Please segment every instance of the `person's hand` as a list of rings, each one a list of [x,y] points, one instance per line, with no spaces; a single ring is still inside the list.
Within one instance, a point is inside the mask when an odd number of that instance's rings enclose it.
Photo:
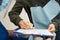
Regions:
[[[54,24],[50,24],[48,29],[51,33],[55,32],[55,25]]]
[[[19,23],[19,25],[21,28],[22,29],[32,29],[33,28],[33,24],[29,22],[27,22],[23,20],[22,19]]]

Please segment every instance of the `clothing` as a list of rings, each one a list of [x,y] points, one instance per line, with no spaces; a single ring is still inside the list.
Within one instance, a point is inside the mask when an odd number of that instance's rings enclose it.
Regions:
[[[11,38],[11,40],[28,40],[28,38],[24,38],[16,37],[15,38]]]
[[[0,0],[0,6],[2,2],[2,1],[3,0]]]
[[[7,9],[6,8],[8,6],[9,3],[8,1],[10,0],[7,1],[7,0],[0,0],[1,3],[1,5],[0,5],[0,40],[10,40],[8,33],[5,27],[3,25],[1,21],[3,18]],[[4,4],[6,4],[6,2],[8,2],[8,4],[7,5],[3,5],[3,1],[5,1]],[[4,12],[2,13],[2,12]],[[4,7],[3,6],[4,6]],[[5,6],[6,6],[6,7]],[[5,8],[4,8],[5,7]],[[6,9],[6,10],[5,9]],[[3,11],[2,10],[3,10]],[[4,11],[5,10],[5,11]]]
[[[16,0],[16,2],[14,6],[10,12],[9,13],[10,21],[11,21],[16,25],[18,25],[19,21],[23,19],[20,17],[19,16],[22,10],[22,8],[26,8],[25,9],[29,17],[31,23],[33,23],[31,15],[30,7],[39,6],[43,7],[51,0],[31,0],[33,1],[29,0]],[[59,4],[60,6],[60,1],[58,0],[56,0]],[[58,16],[58,18],[59,18],[59,17]]]
[[[15,2],[15,0],[3,0],[1,5],[0,6],[0,14],[1,14],[0,18],[1,16],[0,20],[1,18],[0,23],[0,40],[28,40],[28,38],[22,38],[18,37],[10,38],[6,29],[1,22],[1,21],[5,16],[11,9],[13,6]],[[4,16],[3,14],[4,12]],[[3,16],[3,17],[2,18],[2,16]],[[2,37],[2,35],[3,35],[3,36]]]
[[[56,39],[54,40],[60,40],[60,31],[59,29],[56,33]]]
[[[0,21],[5,17],[8,11],[8,10],[11,0],[2,0],[2,2],[0,6]]]
[[[6,27],[5,29],[4,27],[0,21],[0,40],[10,40],[8,35],[8,31],[7,33]]]
[[[29,0],[16,0],[16,2],[14,6],[10,12],[9,13],[10,21],[12,21],[15,25],[20,26],[18,24],[20,20],[22,20],[21,16],[20,18],[19,16],[22,10],[23,7],[26,11],[29,17],[31,23],[33,23],[31,15],[30,7],[32,7],[41,6],[42,8],[51,0],[31,0],[33,1]],[[56,20],[54,19],[53,18],[52,23],[53,23],[57,26],[55,27],[58,28],[57,25],[58,24],[54,21],[53,20]],[[60,6],[60,1],[58,0],[56,0],[56,3],[57,1]],[[58,18],[60,17],[58,16],[57,16]],[[59,19],[59,21],[60,21],[60,20]]]
[[[30,7],[34,6],[38,6],[36,5],[43,7],[45,5],[46,5],[47,2],[49,2],[49,0],[43,0],[45,1],[41,0],[31,0],[33,1],[29,0],[16,0],[16,2],[14,6],[10,12],[9,13],[10,20],[15,24],[18,25],[18,24],[21,19],[19,16],[19,15],[21,12],[23,7],[24,7],[28,15],[31,22],[32,22],[31,14]],[[40,2],[40,3],[39,4],[39,2]],[[42,3],[43,3],[43,4],[42,5]],[[16,16],[16,14],[17,14],[17,15]],[[14,16],[13,17],[13,15],[14,15]]]

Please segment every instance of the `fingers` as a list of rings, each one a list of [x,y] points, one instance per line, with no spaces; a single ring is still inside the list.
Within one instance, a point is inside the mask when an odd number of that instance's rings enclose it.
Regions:
[[[50,24],[48,30],[51,32],[55,32],[55,25],[54,24]]]
[[[28,29],[33,28],[33,24],[29,22],[23,21],[25,20],[21,20],[19,23],[19,24],[22,29]]]

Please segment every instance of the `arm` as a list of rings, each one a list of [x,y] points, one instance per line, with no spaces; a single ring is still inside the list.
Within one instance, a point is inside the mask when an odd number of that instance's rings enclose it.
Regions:
[[[21,12],[23,7],[24,7],[24,2],[21,1],[23,0],[16,0],[16,2],[14,6],[10,12],[9,13],[10,21],[14,23],[16,25],[23,29],[28,29],[33,27],[33,24],[25,21],[19,16]]]
[[[16,0],[16,2],[13,8],[12,9],[9,13],[9,17],[11,22],[12,22],[16,25],[18,25],[18,24],[21,19],[21,17],[19,17],[20,14],[22,10],[23,6],[21,2],[18,2],[21,0]]]
[[[9,37],[14,38],[12,37],[17,37],[17,36],[12,34],[12,32],[15,30],[7,30],[9,35]]]

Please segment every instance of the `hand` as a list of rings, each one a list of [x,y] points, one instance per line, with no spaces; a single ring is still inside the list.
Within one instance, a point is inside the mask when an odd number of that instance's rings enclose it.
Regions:
[[[55,25],[54,24],[50,24],[48,29],[51,33],[55,32]]]
[[[25,21],[23,20],[22,19],[19,23],[19,24],[22,30],[23,29],[28,29],[33,28],[33,24]]]

